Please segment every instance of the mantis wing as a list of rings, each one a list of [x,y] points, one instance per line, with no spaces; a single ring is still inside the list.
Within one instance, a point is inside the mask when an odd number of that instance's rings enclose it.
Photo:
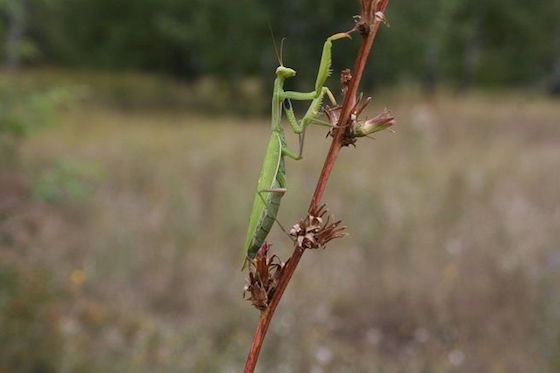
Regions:
[[[266,154],[258,181],[249,223],[244,250],[244,254],[243,269],[246,264],[246,256],[253,258],[265,239],[273,224],[277,214],[281,195],[272,191],[273,190],[283,186],[278,184],[277,177],[282,160],[282,142],[279,134],[273,133],[269,141]],[[264,197],[260,193],[266,193]]]

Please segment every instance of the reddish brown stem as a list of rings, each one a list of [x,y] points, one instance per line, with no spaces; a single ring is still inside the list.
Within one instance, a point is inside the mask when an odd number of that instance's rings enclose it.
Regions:
[[[300,248],[296,248],[289,261],[287,262],[275,293],[267,309],[261,313],[259,321],[248,356],[244,372],[247,373],[252,373],[255,369],[261,348],[273,315],[286,288],[302,256],[303,252]]]
[[[341,110],[341,116],[327,155],[313,195],[310,204],[308,211],[316,210],[323,196],[329,178],[342,145],[342,136],[344,132],[344,127],[348,123],[353,105],[352,98],[356,96],[366,63],[375,39],[380,22],[375,20],[375,11],[384,12],[390,0],[361,0],[362,9],[361,22],[365,22],[372,27],[363,39],[354,66],[353,76]],[[296,245],[292,255],[286,264],[274,295],[267,309],[261,313],[257,327],[247,359],[244,372],[249,373],[254,372],[263,342],[276,309],[302,257],[304,250]]]
[[[362,78],[364,69],[376,36],[380,23],[376,22],[367,37],[363,39],[355,64],[353,72],[354,74],[349,86],[348,92],[345,96],[337,129],[335,133],[315,190],[308,211],[316,209],[320,202],[324,193],[329,178],[342,145],[342,138],[344,131],[344,127],[348,122],[353,106],[352,100],[356,96],[360,82]],[[382,3],[383,8],[379,8],[383,12],[388,4],[389,0],[387,0]]]

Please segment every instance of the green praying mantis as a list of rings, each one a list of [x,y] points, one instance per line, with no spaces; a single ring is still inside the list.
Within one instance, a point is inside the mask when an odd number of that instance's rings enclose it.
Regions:
[[[271,122],[272,131],[258,181],[249,222],[243,257],[243,268],[245,268],[248,259],[252,259],[263,244],[276,219],[282,196],[287,192],[285,165],[284,160],[286,156],[295,160],[302,159],[304,131],[308,125],[314,122],[321,109],[321,104],[326,93],[334,101],[331,91],[324,85],[330,73],[332,41],[344,38],[350,38],[349,33],[338,33],[328,37],[324,44],[314,91],[306,92],[284,91],[284,80],[296,76],[296,71],[284,66],[280,57],[280,65],[276,70],[276,77],[274,84],[272,101]],[[281,125],[282,109],[285,113],[289,123],[294,133],[299,135],[299,149],[297,153],[288,147],[283,129]],[[311,101],[308,109],[302,119],[298,123],[290,100]]]

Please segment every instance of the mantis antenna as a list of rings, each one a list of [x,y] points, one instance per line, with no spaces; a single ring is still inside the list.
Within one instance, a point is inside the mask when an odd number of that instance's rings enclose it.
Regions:
[[[283,67],[283,46],[284,42],[286,39],[286,37],[284,37],[281,39],[280,54],[280,63]]]
[[[281,52],[279,52],[272,27],[269,18],[268,23],[268,25],[272,40],[276,56],[280,66],[283,66],[283,55],[282,57],[283,49],[283,43],[285,38],[282,38],[281,42],[280,51]]]

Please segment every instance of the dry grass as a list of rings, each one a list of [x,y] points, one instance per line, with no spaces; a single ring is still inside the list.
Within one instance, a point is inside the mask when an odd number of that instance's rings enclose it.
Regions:
[[[325,252],[307,253],[279,309],[263,351],[260,371],[337,372],[342,371],[429,372],[552,372],[560,369],[560,230],[560,179],[556,174],[560,159],[560,105],[546,99],[514,95],[503,97],[483,95],[455,98],[445,95],[427,103],[405,94],[376,101],[390,104],[399,121],[396,134],[381,133],[375,141],[362,140],[356,149],[344,149],[324,199],[333,214],[349,226],[350,237],[331,243]],[[21,283],[11,299],[29,304],[32,321],[49,315],[46,324],[26,322],[17,310],[4,319],[22,321],[24,333],[52,335],[53,344],[40,357],[29,357],[59,371],[239,371],[243,365],[258,314],[241,296],[245,276],[240,272],[241,250],[254,189],[270,127],[267,120],[244,120],[155,112],[122,112],[85,106],[65,113],[58,124],[32,136],[23,147],[24,177],[1,227],[6,243],[0,252],[0,269]],[[287,161],[289,191],[283,201],[279,220],[288,226],[300,218],[314,186],[327,145],[322,128],[309,131],[303,162]],[[30,197],[33,186],[54,159],[76,159],[80,164],[102,170],[95,178],[84,180],[92,189],[86,198],[49,204]],[[0,368],[30,353],[13,340],[3,345],[16,346],[0,362]],[[282,258],[290,251],[290,242],[277,228],[270,238]],[[33,275],[48,278],[46,290],[32,284]],[[44,293],[41,303],[26,294]]]

